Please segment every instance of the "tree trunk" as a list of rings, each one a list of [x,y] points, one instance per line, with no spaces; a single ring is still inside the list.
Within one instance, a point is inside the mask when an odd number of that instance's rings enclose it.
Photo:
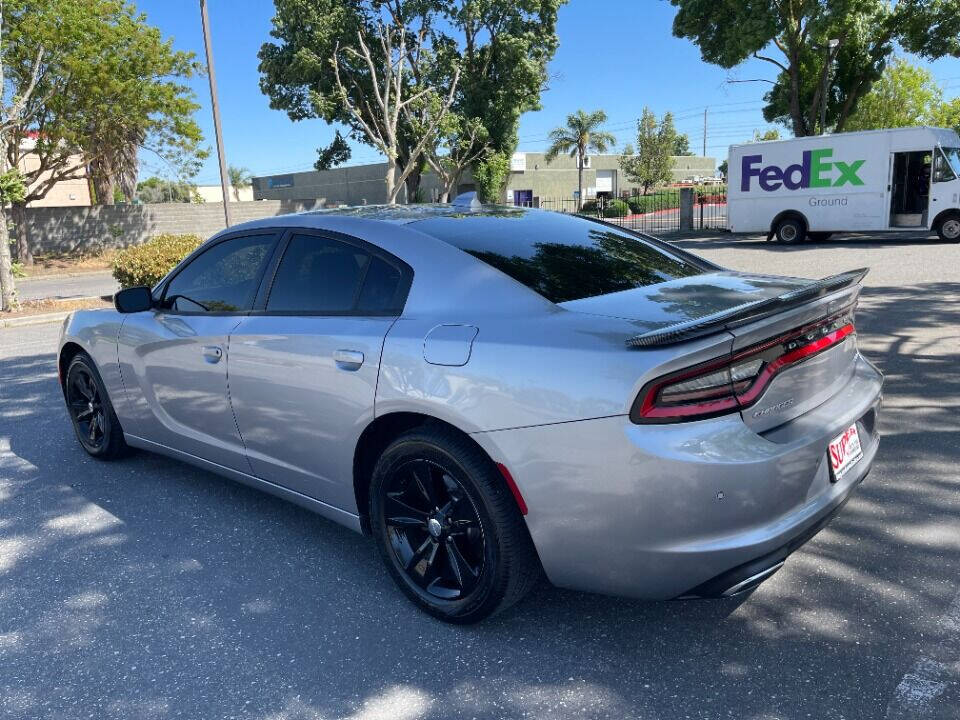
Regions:
[[[396,204],[396,196],[398,188],[395,187],[396,182],[395,173],[397,163],[395,158],[388,156],[387,161],[387,171],[385,177],[385,186],[387,199],[386,202],[391,205]]]
[[[0,311],[7,311],[12,310],[15,299],[15,287],[12,270],[12,259],[10,251],[9,237],[6,208],[0,205]]]
[[[101,161],[97,161],[90,164],[90,174],[95,196],[95,204],[100,205],[114,205],[114,188],[115,184],[109,167]]]
[[[418,163],[416,168],[408,175],[405,181],[407,196],[407,204],[418,201],[417,200],[422,178],[422,172],[421,165]]]
[[[25,203],[14,203],[11,208],[11,218],[16,229],[16,236],[17,256],[19,261],[26,266],[31,266],[35,263],[31,248],[26,217],[26,207]]]
[[[582,209],[583,201],[583,160],[582,156],[578,153],[578,186],[577,209],[578,211]]]

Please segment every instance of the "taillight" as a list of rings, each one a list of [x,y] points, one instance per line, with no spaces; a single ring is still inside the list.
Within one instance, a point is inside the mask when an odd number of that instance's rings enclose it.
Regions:
[[[707,362],[658,378],[644,386],[631,409],[630,418],[637,423],[666,423],[713,417],[746,408],[758,400],[774,377],[788,367],[802,362],[842,342],[855,332],[852,308],[840,314],[756,344],[729,357]]]

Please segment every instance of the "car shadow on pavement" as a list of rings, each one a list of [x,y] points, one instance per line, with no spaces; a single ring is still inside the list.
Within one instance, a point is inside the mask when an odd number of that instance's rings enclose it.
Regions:
[[[0,359],[0,665],[0,702],[17,716],[82,714],[116,718],[229,716],[279,719],[368,717],[419,718],[548,716],[552,719],[716,717],[732,712],[738,717],[880,717],[900,678],[938,629],[936,613],[956,590],[960,505],[957,480],[960,384],[956,370],[960,301],[960,282],[903,288],[871,288],[864,292],[858,326],[864,351],[887,375],[882,447],[874,471],[835,520],[752,595],[721,601],[639,602],[540,587],[518,607],[475,627],[451,627],[421,614],[394,588],[369,540],[283,501],[178,462],[143,452],[110,464],[89,459],[76,443],[58,390],[52,353]]]

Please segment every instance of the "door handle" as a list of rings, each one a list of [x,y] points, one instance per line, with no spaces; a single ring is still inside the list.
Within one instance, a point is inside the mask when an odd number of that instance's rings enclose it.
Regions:
[[[218,346],[202,346],[202,353],[205,360],[210,363],[216,363],[221,360],[223,353],[222,348]]]
[[[364,354],[359,351],[347,350],[341,349],[334,352],[334,358],[337,368],[348,371],[356,371],[361,367],[364,361]]]

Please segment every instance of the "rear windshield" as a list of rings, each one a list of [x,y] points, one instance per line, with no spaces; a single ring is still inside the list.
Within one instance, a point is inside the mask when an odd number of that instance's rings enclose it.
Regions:
[[[559,213],[515,210],[504,208],[503,213],[436,217],[412,223],[411,227],[451,244],[484,261],[555,303],[582,299],[659,283],[702,273],[700,268],[639,239],[631,234],[581,218]]]

